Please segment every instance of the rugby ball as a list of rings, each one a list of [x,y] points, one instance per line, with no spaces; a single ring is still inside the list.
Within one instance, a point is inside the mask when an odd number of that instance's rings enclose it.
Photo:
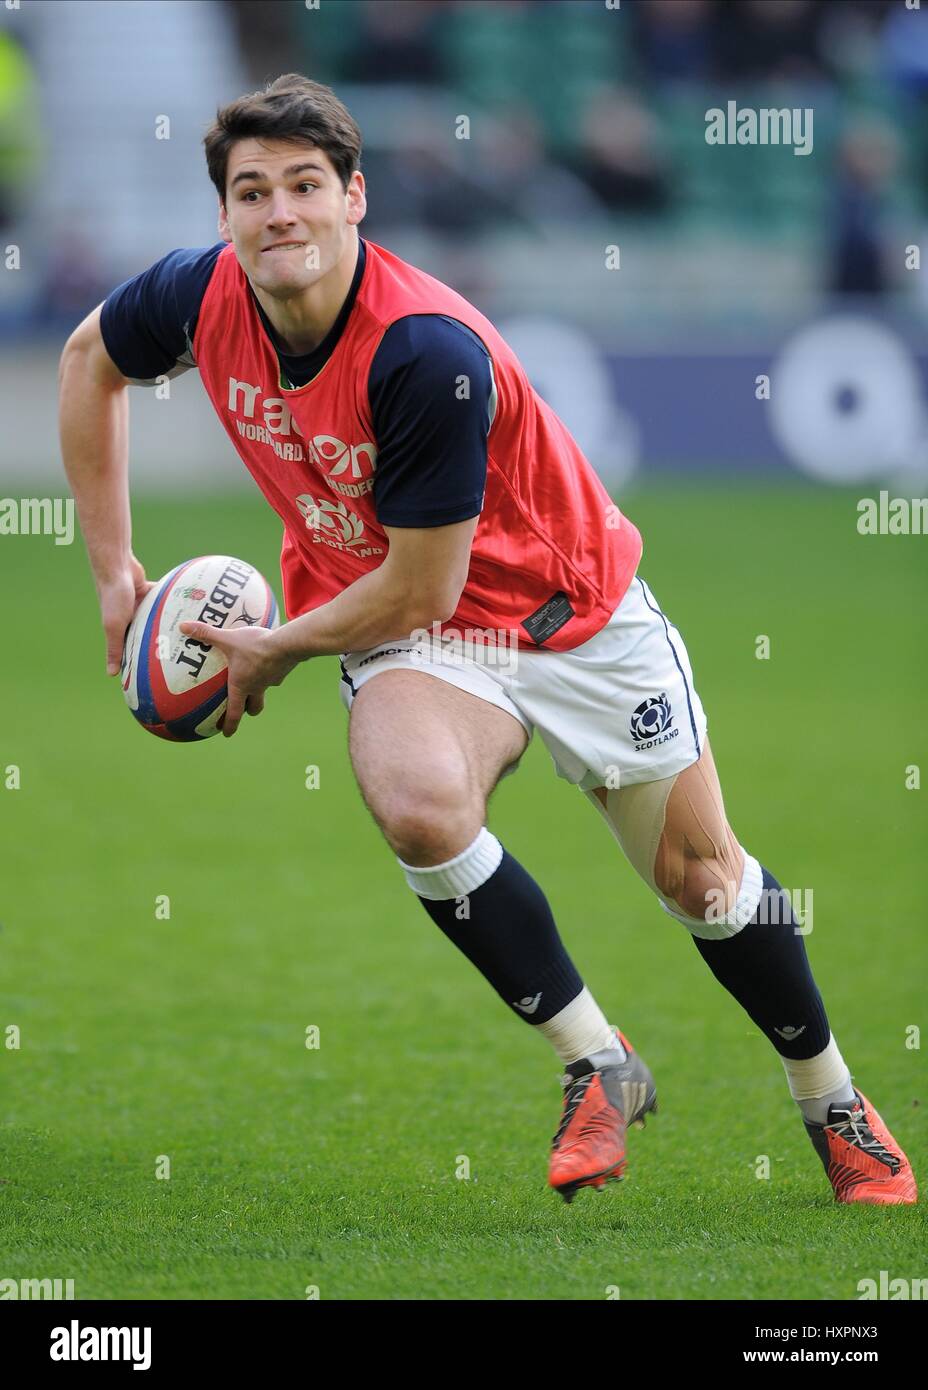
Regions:
[[[136,720],[150,732],[163,739],[182,742],[198,741],[214,736],[227,704],[226,661],[219,649],[179,632],[180,622],[198,621],[228,632],[256,624],[269,629],[279,625],[278,606],[270,586],[260,572],[242,560],[228,556],[209,555],[188,560],[169,572],[150,590],[138,608],[126,633],[120,675],[125,699]]]

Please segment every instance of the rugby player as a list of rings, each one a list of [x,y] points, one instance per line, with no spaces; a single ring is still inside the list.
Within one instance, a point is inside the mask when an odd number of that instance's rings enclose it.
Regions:
[[[208,248],[176,250],[115,289],[70,336],[61,360],[61,446],[99,594],[110,675],[118,671],[126,627],[150,583],[131,549],[126,385],[155,383],[195,367],[233,446],[283,523],[282,580],[289,621],[274,631],[184,624],[187,636],[219,646],[230,665],[225,737],[264,707],[265,692],[309,658],[338,655],[352,764],[363,798],[425,910],[517,1017],[549,1041],[563,1066],[564,1105],[550,1155],[549,1183],[569,1202],[581,1186],[600,1188],[626,1171],[626,1129],[657,1109],[655,1080],[627,1037],[609,1022],[566,951],[543,890],[486,825],[488,795],[517,765],[536,728],[559,775],[584,791],[664,910],[687,930],[710,970],[770,1041],[838,1202],[915,1203],[916,1186],[910,1165],[871,1102],[855,1085],[833,1036],[786,893],[730,827],[684,640],[639,572],[641,534],[614,504],[563,423],[532,388],[516,356],[490,322],[456,291],[358,234],[366,209],[359,128],[332,90],[295,73],[223,107],[204,139],[208,172],[219,198],[218,243]]]

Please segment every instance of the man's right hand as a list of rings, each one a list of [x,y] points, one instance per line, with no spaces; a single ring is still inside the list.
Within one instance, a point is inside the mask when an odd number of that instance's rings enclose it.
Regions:
[[[118,674],[121,664],[125,635],[138,606],[148,592],[155,587],[155,581],[147,581],[143,565],[132,555],[126,569],[104,582],[98,582],[98,592],[103,626],[106,639],[106,675]]]

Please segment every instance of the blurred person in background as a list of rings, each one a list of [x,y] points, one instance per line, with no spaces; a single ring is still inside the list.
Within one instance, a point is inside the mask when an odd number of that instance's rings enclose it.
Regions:
[[[7,229],[25,208],[30,189],[39,172],[41,155],[40,120],[37,82],[32,63],[26,50],[11,33],[0,31],[0,230]]]
[[[62,331],[87,312],[87,306],[99,301],[100,296],[105,293],[111,273],[95,242],[92,222],[85,209],[75,207],[68,214],[68,237],[52,239],[47,253],[42,300],[35,313],[35,321],[45,330]]]
[[[255,81],[263,80],[266,73],[278,66],[280,55],[292,43],[294,11],[290,3],[282,3],[278,0],[223,0],[224,7],[234,26],[243,63]]]
[[[395,0],[387,5],[381,0],[363,0],[355,46],[348,56],[343,72],[345,80],[374,84],[403,83],[419,85],[440,84],[448,79],[438,39],[441,15],[445,7],[442,0]]]
[[[886,77],[891,84],[921,97],[928,95],[928,26],[924,21],[928,0],[922,0],[921,10],[909,9],[900,4],[894,5],[886,15],[886,21],[881,34],[881,64]]]
[[[899,163],[899,143],[894,131],[887,122],[870,118],[858,122],[845,132],[840,142],[832,216],[829,220],[831,232],[831,259],[830,288],[836,293],[880,295],[891,287],[886,254],[888,193]]]
[[[541,123],[536,112],[526,100],[495,107],[473,125],[472,138],[476,143],[476,157],[467,159],[468,170],[476,169],[479,189],[493,211],[493,220],[499,225],[523,225],[533,227],[554,223],[570,223],[596,216],[600,210],[598,202],[574,173],[548,157]],[[454,231],[454,207],[445,206],[446,230]]]
[[[630,10],[636,45],[646,76],[658,82],[707,80],[712,74],[716,12],[716,0],[639,0]]]
[[[570,167],[593,193],[604,208],[610,211],[653,213],[667,211],[671,198],[669,172],[660,144],[660,131],[655,116],[631,89],[602,89],[593,94],[583,114],[577,145],[569,160]]]
[[[368,214],[371,226],[414,222],[455,242],[468,234],[518,228],[535,231],[546,225],[588,219],[602,213],[602,203],[573,171],[548,158],[538,117],[526,102],[482,112],[472,125],[470,141],[449,141],[442,126],[422,127],[410,132],[402,151],[377,151],[373,160],[366,155],[369,187],[385,203]]]
[[[821,37],[827,11],[832,7],[833,0],[823,5],[819,0],[722,0],[717,13],[716,38],[717,73],[720,78],[819,80],[828,77],[828,65],[822,53]]]

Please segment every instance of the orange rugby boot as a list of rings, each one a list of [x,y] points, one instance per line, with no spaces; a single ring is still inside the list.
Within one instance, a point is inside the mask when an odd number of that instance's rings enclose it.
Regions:
[[[849,1106],[830,1105],[826,1124],[815,1124],[804,1118],[805,1127],[824,1166],[837,1202],[875,1204],[914,1204],[917,1200],[917,1187],[910,1164],[874,1107],[860,1091],[855,1090],[855,1102]]]
[[[626,1052],[625,1060],[616,1061],[617,1050],[607,1049],[569,1064],[562,1079],[564,1098],[561,1122],[552,1142],[549,1183],[569,1204],[581,1187],[589,1186],[602,1191],[607,1181],[621,1181],[626,1168],[626,1129],[632,1123],[643,1129],[646,1113],[657,1113],[656,1087],[650,1071],[621,1032],[615,1031]]]

